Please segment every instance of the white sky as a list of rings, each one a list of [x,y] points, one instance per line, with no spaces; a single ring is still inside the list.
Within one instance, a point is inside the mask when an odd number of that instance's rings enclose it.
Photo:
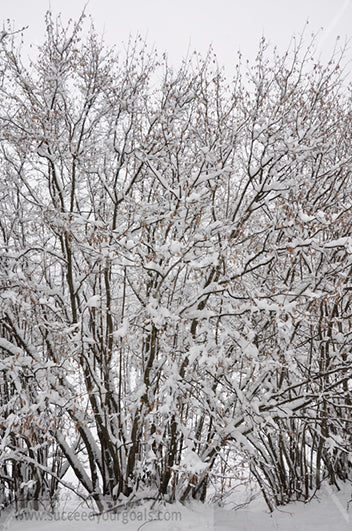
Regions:
[[[324,55],[331,51],[338,34],[342,39],[352,37],[352,0],[215,0],[211,2],[207,0],[88,0],[86,12],[94,17],[96,28],[100,33],[104,32],[106,41],[117,45],[127,41],[130,33],[134,35],[138,32],[160,51],[167,51],[171,63],[176,63],[190,51],[196,49],[204,53],[212,42],[218,57],[218,62],[230,69],[236,58],[235,52],[240,48],[245,58],[254,59],[260,38],[263,33],[271,43],[278,45],[281,50],[286,49],[292,35],[300,33],[309,19],[308,34],[323,29],[320,34],[320,50]],[[50,5],[54,14],[61,12],[64,20],[77,17],[85,4],[85,0],[0,0],[0,20],[11,19],[18,28],[29,24],[30,28],[25,33],[25,42],[40,43],[44,32],[44,13]],[[352,42],[349,54],[352,59]]]

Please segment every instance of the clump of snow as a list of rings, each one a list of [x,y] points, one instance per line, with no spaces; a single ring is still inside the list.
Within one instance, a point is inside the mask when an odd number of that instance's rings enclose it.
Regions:
[[[114,339],[116,339],[124,337],[128,334],[129,324],[127,320],[124,320],[124,321],[120,327],[113,333]]]
[[[183,456],[182,461],[183,466],[187,469],[188,472],[195,473],[200,472],[207,468],[208,465],[202,461],[198,455],[193,451],[189,449],[188,448]]]
[[[87,302],[87,306],[90,308],[95,308],[99,307],[101,298],[99,295],[95,295],[91,297],[90,297]]]

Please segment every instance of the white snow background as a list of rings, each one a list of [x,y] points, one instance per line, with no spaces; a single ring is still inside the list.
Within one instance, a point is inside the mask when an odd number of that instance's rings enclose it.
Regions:
[[[316,492],[310,503],[296,502],[280,507],[270,515],[260,494],[250,503],[233,511],[207,504],[195,503],[188,506],[178,504],[154,507],[151,513],[151,502],[114,514],[91,518],[91,511],[87,511],[72,502],[62,505],[56,518],[40,515],[35,518],[15,519],[12,512],[3,512],[0,517],[0,531],[76,531],[84,529],[84,531],[193,531],[269,531],[273,530],[286,531],[352,531],[352,487],[350,483],[340,485],[341,491],[324,483],[320,491]]]

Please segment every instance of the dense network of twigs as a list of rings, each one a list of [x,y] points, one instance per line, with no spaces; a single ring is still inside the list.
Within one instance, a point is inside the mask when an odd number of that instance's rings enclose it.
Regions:
[[[283,56],[269,51],[263,39],[254,66],[235,65],[233,80],[227,81],[211,51],[204,59],[196,54],[175,70],[137,38],[122,55],[106,48],[93,29],[84,32],[84,17],[65,26],[48,13],[46,40],[30,64],[24,62],[14,34],[0,40],[0,504],[40,510],[45,501],[53,509],[59,487],[73,488],[66,478],[69,468],[76,478],[81,496],[94,502],[98,511],[110,510],[121,501],[150,497],[169,501],[225,497],[230,482],[255,478],[270,508],[294,499],[308,499],[325,478],[334,484],[351,477],[351,418],[352,175],[351,93],[343,78],[343,53],[336,50],[326,66],[314,60],[313,45],[297,39]]]

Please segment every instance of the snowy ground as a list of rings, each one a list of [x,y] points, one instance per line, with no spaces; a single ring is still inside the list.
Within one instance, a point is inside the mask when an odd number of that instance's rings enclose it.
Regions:
[[[161,507],[151,512],[150,504],[104,518],[105,520],[92,519],[90,511],[85,512],[82,508],[72,508],[64,507],[57,520],[16,520],[10,514],[2,515],[0,519],[0,531],[77,531],[81,530],[88,531],[98,530],[105,531],[165,531],[207,531],[226,531],[230,530],[247,531],[267,531],[271,530],[294,531],[309,531],[313,530],[326,531],[352,531],[352,501],[348,511],[348,502],[352,497],[352,488],[349,483],[339,492],[327,485],[315,496],[309,504],[295,503],[286,506],[270,515],[266,509],[262,499],[258,498],[245,507],[237,510],[228,510],[215,508],[209,505],[196,504],[186,508],[180,505]]]

